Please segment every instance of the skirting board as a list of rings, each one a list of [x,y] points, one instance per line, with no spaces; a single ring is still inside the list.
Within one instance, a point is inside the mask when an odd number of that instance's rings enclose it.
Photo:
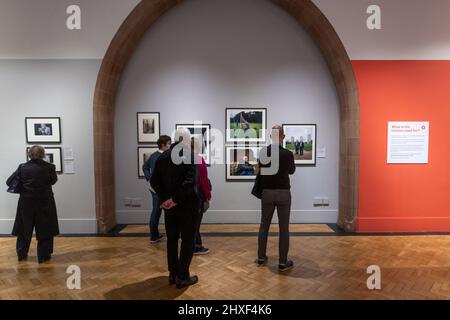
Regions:
[[[259,210],[209,210],[204,216],[202,222],[205,223],[259,223],[261,214]],[[338,210],[334,210],[291,210],[291,223],[336,223],[338,216]],[[117,224],[144,224],[149,222],[149,218],[150,212],[147,210],[121,210],[116,212]],[[278,221],[277,217],[275,212],[274,217],[274,222]],[[162,215],[161,222],[164,222],[164,218]]]
[[[373,217],[360,217],[357,221],[357,232],[372,232],[376,233],[385,232],[425,232],[423,233],[432,232],[450,232],[450,218],[444,217],[434,217],[430,216],[426,217],[410,217],[406,216],[400,217],[390,217],[377,216]]]
[[[60,231],[61,234],[93,234],[97,232],[97,222],[95,218],[91,219],[58,219]],[[0,219],[0,235],[7,235],[11,234],[14,222],[14,219]]]

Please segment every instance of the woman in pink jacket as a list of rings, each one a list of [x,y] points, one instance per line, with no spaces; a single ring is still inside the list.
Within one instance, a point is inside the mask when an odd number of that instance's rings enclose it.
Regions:
[[[200,228],[203,215],[209,208],[209,203],[211,199],[211,184],[208,178],[207,166],[205,161],[202,156],[199,155],[201,149],[201,143],[197,138],[192,138],[192,147],[194,154],[198,159],[199,165],[199,176],[197,188],[198,188],[201,201],[197,230],[196,230],[194,255],[203,255],[209,253],[209,249],[203,246],[202,240],[200,232]]]

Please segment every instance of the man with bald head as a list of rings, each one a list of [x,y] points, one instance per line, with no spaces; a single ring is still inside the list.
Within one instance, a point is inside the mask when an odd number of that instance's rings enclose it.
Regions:
[[[261,150],[261,158],[259,159],[260,173],[260,181],[262,192],[261,198],[262,210],[261,221],[258,239],[258,258],[256,262],[258,266],[264,266],[267,262],[266,250],[268,234],[275,209],[277,209],[279,224],[279,271],[283,272],[293,268],[293,262],[288,260],[289,242],[289,223],[291,207],[290,175],[294,174],[296,168],[292,152],[282,147],[283,141],[285,137],[282,126],[277,125],[272,128],[271,136],[272,144]],[[263,154],[270,162],[261,161]],[[271,169],[264,171],[269,168]]]
[[[192,285],[198,282],[198,276],[190,276],[189,269],[194,250],[194,244],[195,234],[199,216],[200,203],[200,199],[197,192],[198,172],[198,166],[195,162],[193,153],[191,151],[191,139],[189,130],[184,128],[179,128],[175,135],[175,142],[170,149],[161,154],[156,162],[154,171],[151,177],[151,185],[156,192],[160,201],[161,208],[163,208],[165,213],[165,224],[167,239],[167,254],[168,268],[170,273],[169,278],[169,284],[176,284],[177,288],[180,288]],[[181,247],[179,255],[178,253],[178,240],[181,236]]]

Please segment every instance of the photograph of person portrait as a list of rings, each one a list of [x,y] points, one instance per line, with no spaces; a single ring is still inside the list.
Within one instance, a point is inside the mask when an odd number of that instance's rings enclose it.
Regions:
[[[254,180],[256,176],[257,172],[257,164],[259,153],[262,147],[246,146],[236,146],[232,147],[227,147],[226,154],[226,181],[247,180]]]
[[[283,143],[283,147],[293,152],[296,165],[316,165],[316,160],[317,126],[314,124],[284,124],[283,127],[285,135],[285,139]]]
[[[27,117],[25,118],[26,132],[26,137],[27,143],[34,144],[57,143],[61,143],[61,134],[60,117],[46,118]]]
[[[255,109],[251,108],[226,108],[226,142],[229,143],[264,143],[266,139],[267,115],[267,108],[259,108]]]
[[[138,143],[152,143],[150,144],[156,143],[160,135],[160,112],[137,112],[137,127]]]
[[[154,152],[158,151],[158,147],[138,147],[138,153],[137,151],[138,159],[138,177],[141,178],[145,178],[145,176],[143,170],[143,166],[145,163],[150,157]]]
[[[52,135],[52,124],[50,123],[41,123],[37,124],[37,122],[34,126],[35,135],[38,136],[48,136]]]
[[[204,159],[207,165],[210,165],[211,151],[210,153],[211,139],[210,132],[211,128],[211,124],[176,124],[176,129],[185,128],[189,130],[192,138],[196,138],[200,141],[202,141],[202,149],[200,154]]]
[[[45,161],[55,165],[55,169],[58,174],[61,174],[63,170],[62,169],[62,148],[60,147],[45,147],[45,157],[44,159]],[[31,160],[30,159],[28,155],[30,147],[27,147],[26,152],[27,157],[27,161]]]

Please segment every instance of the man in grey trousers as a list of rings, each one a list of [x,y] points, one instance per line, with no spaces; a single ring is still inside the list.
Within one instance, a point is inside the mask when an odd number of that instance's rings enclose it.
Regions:
[[[268,146],[266,150],[262,150],[261,153],[273,158],[268,164],[263,164],[261,160],[259,162],[261,173],[260,187],[262,191],[261,204],[262,202],[262,213],[258,239],[258,258],[256,262],[258,266],[264,266],[267,262],[266,249],[269,230],[275,209],[277,209],[279,224],[279,271],[282,272],[293,268],[293,261],[288,260],[289,242],[289,225],[291,206],[290,180],[289,175],[293,175],[296,169],[293,153],[282,147],[283,141],[285,137],[282,126],[277,125],[272,128],[271,140],[272,138],[272,144]],[[278,167],[275,165],[275,172],[272,174],[264,174],[264,168],[265,168],[278,163]],[[279,157],[277,161],[277,152]]]

